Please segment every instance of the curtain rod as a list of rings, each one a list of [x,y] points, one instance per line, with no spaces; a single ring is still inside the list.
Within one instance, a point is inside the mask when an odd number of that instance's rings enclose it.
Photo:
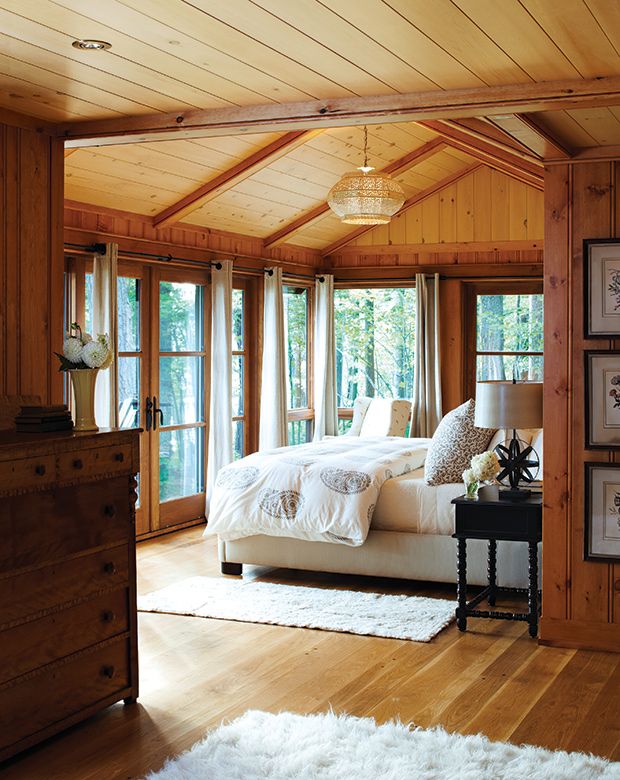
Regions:
[[[221,264],[209,259],[199,260],[175,256],[171,254],[165,255],[119,249],[119,254],[127,258],[142,257],[165,263],[175,262],[183,262],[203,268]],[[66,243],[65,247],[103,255],[106,250],[106,246],[103,242],[86,245]],[[217,250],[207,249],[206,253],[226,254],[231,260],[240,257],[257,260],[274,264],[272,259],[258,258],[248,255],[241,255]],[[234,266],[235,271],[261,276],[266,269],[238,266]],[[315,279],[315,274],[309,275],[295,273],[283,274],[289,278]]]

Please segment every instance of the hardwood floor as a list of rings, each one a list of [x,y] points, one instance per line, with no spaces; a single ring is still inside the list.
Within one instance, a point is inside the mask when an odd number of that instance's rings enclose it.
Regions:
[[[461,635],[452,624],[428,644],[301,629],[152,614],[140,614],[140,697],[138,705],[116,705],[82,724],[16,758],[0,769],[0,780],[103,780],[140,778],[149,770],[160,768],[165,758],[187,749],[210,728],[251,708],[272,711],[319,712],[327,709],[384,720],[396,717],[425,727],[440,724],[453,732],[486,734],[492,739],[589,752],[620,761],[620,655],[539,646],[528,637],[526,623],[472,620],[468,632]],[[219,575],[214,541],[202,539],[202,528],[193,528],[138,544],[139,591],[143,593],[194,575]],[[453,587],[354,577],[254,569],[248,575],[276,581],[454,598]]]

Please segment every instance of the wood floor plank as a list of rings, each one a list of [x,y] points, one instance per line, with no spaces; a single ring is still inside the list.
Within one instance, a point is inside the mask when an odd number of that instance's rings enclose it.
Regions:
[[[464,635],[452,623],[428,644],[315,630],[147,613],[139,617],[140,657],[140,700],[135,706],[115,705],[0,767],[0,780],[134,780],[161,766],[167,757],[187,749],[208,730],[251,709],[305,713],[333,711],[386,720],[397,717],[426,726],[441,724],[458,733],[483,733],[493,739],[580,750],[620,760],[620,655],[542,647],[528,637],[525,624],[471,619]],[[202,538],[202,528],[192,528],[138,544],[139,589],[142,594],[196,575],[220,576],[215,541]],[[453,599],[455,586],[245,567],[248,579],[332,588],[411,594]]]

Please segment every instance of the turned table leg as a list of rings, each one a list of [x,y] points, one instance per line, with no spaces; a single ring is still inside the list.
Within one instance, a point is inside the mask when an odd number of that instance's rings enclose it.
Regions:
[[[467,626],[466,610],[467,596],[466,568],[467,562],[467,554],[466,539],[459,537],[457,549],[457,570],[458,574],[457,585],[457,592],[458,606],[456,610],[457,626],[460,631],[465,631]]]
[[[496,583],[497,561],[497,541],[491,538],[488,542],[488,581],[489,589],[488,602],[489,606],[495,606],[496,602]]]
[[[538,632],[538,612],[539,608],[538,601],[538,545],[536,541],[531,541],[528,543],[529,549],[529,577],[528,600],[529,616],[528,614],[529,630],[530,637],[536,637]]]

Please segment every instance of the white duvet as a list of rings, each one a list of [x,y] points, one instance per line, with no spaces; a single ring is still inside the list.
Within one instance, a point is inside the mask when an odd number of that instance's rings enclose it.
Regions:
[[[365,541],[381,487],[386,480],[415,470],[424,464],[429,439],[386,437],[338,437],[315,443],[255,453],[222,469],[218,475],[212,499],[206,534],[229,540],[260,534],[284,536],[313,541],[336,542],[358,547]]]

